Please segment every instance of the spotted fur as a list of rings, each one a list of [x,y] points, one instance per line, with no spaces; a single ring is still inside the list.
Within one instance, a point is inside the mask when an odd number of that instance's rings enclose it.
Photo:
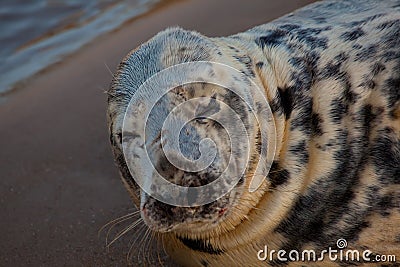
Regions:
[[[334,246],[337,239],[344,238],[348,241],[349,249],[370,250],[377,254],[395,254],[400,261],[400,15],[400,0],[375,1],[347,0],[318,2],[269,23],[229,37],[211,38],[177,28],[167,29],[128,55],[121,64],[109,92],[108,117],[112,147],[124,182],[137,205],[143,208],[147,202],[147,211],[154,218],[147,223],[156,230],[163,229],[165,246],[171,257],[184,266],[235,266],[302,265],[302,262],[259,262],[256,253],[266,245],[271,249],[314,249],[318,251]],[[121,128],[123,116],[130,99],[140,85],[152,75],[169,66],[189,61],[215,61],[236,67],[264,89],[275,119],[278,143],[274,160],[269,174],[260,188],[254,194],[245,190],[249,183],[246,175],[234,190],[234,197],[228,196],[206,206],[195,208],[178,208],[159,203],[149,197],[140,205],[139,191],[126,166],[121,149]],[[210,88],[206,93],[229,102],[240,111],[243,107],[238,106],[233,98]],[[251,119],[247,124],[253,135],[252,158],[259,154],[257,127],[252,127]],[[182,89],[186,98],[201,94],[201,84],[194,88]],[[217,129],[218,125],[191,125],[198,133],[202,127]],[[325,262],[331,265],[347,265],[339,262]],[[186,226],[178,227],[178,220]],[[187,181],[197,181],[194,176]],[[353,261],[352,265],[363,265]],[[250,166],[247,174],[253,172]]]

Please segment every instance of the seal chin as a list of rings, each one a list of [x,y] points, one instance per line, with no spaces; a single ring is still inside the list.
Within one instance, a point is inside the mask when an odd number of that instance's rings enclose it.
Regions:
[[[178,233],[182,233],[193,232],[194,228],[198,231],[201,229],[209,229],[210,227],[210,223],[198,220],[199,221],[193,221],[189,222],[185,220],[186,221],[180,222],[173,222],[165,224],[161,224],[160,222],[152,220],[147,213],[147,211],[142,211],[141,215],[143,220],[148,228],[153,231],[155,232],[164,233],[174,232]],[[218,221],[213,224],[218,225]]]

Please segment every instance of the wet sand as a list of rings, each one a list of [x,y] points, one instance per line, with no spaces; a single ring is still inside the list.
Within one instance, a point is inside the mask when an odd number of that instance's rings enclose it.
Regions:
[[[113,244],[109,249],[105,249],[105,234],[98,235],[99,229],[109,221],[132,211],[132,204],[121,182],[112,158],[105,121],[106,97],[104,93],[112,78],[110,71],[114,72],[119,61],[132,49],[166,27],[179,25],[184,28],[196,30],[206,35],[215,36],[232,34],[269,21],[313,1],[305,0],[266,1],[262,0],[245,1],[237,0],[178,0],[160,6],[147,14],[124,25],[121,29],[100,37],[73,55],[24,83],[16,90],[0,99],[0,266],[128,266],[126,256],[130,248],[129,241],[138,234],[132,231]],[[135,256],[132,260],[132,266],[144,265]],[[134,253],[144,246],[136,243],[131,247]],[[173,266],[166,256],[161,256],[166,266]],[[155,253],[149,250],[154,257]]]

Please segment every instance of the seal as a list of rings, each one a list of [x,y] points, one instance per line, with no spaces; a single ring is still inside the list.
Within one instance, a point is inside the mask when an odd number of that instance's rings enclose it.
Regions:
[[[264,266],[287,265],[300,266],[304,264],[304,250],[313,265],[360,265],[384,260],[395,265],[395,257],[400,258],[400,0],[376,1],[347,0],[317,2],[274,21],[228,37],[208,38],[196,32],[173,28],[163,31],[127,55],[120,65],[109,90],[107,113],[111,144],[122,179],[135,204],[140,208],[142,218],[150,229],[160,233],[165,248],[170,256],[181,266]],[[227,166],[232,149],[229,145],[230,135],[221,124],[208,118],[211,114],[223,119],[228,113],[224,103],[236,112],[248,133],[249,159],[245,172],[229,193],[209,203],[199,205],[177,206],[164,203],[140,188],[131,173],[128,160],[140,162],[140,157],[128,159],[123,154],[123,123],[129,104],[139,89],[151,76],[183,62],[221,62],[236,69],[261,88],[272,112],[276,136],[275,153],[268,172],[255,192],[248,191],[258,161],[263,153],[261,131],[256,119],[247,113],[248,108],[240,97],[223,87],[198,81],[189,85],[180,86],[168,92],[154,111],[156,115],[148,118],[156,125],[162,122],[176,105],[200,97],[207,97],[208,101],[195,104],[192,108],[199,116],[185,125],[180,136],[182,154],[189,159],[195,160],[201,156],[200,140],[207,138],[212,139],[217,150],[212,165],[199,171],[193,172],[183,170],[170,163],[162,148],[161,128],[150,127],[147,145],[155,170],[167,180],[180,186],[197,187],[213,182]],[[330,247],[338,253],[336,260],[328,257]],[[343,255],[355,255],[358,250],[359,258],[343,258]],[[256,106],[262,100],[254,96],[251,101]],[[234,155],[237,164],[244,160]],[[219,75],[211,67],[210,75]],[[243,93],[254,95],[252,90]]]

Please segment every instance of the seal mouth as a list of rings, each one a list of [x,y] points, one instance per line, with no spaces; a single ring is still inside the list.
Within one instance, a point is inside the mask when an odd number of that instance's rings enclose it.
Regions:
[[[229,194],[218,200],[212,202],[208,204],[194,207],[186,207],[174,206],[161,202],[150,197],[148,198],[141,208],[141,216],[146,225],[153,231],[162,233],[173,232],[197,232],[208,231],[212,227],[217,227],[229,215],[230,211]]]

